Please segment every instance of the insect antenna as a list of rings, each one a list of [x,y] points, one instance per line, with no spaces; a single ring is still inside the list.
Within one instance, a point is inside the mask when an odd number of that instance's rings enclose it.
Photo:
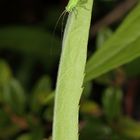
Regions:
[[[63,38],[64,29],[65,17],[67,13],[65,9],[65,11],[63,15],[61,28],[61,38]]]
[[[63,17],[62,22],[63,22],[64,17],[66,13],[66,11],[65,9],[59,17],[55,25],[53,32],[53,37],[55,34],[55,32],[60,20],[61,20],[62,16]],[[63,24],[62,23],[62,25],[63,25]]]
[[[55,37],[55,32],[56,32],[57,27],[61,19],[62,18],[62,22],[63,22],[65,14],[66,15],[66,10],[63,11],[62,14],[59,17],[57,21],[53,30],[53,32],[52,32],[52,38],[54,38]],[[50,56],[53,56],[53,50],[54,50],[54,47],[53,47],[53,39],[52,40],[50,45],[50,50],[49,51],[50,51]],[[62,29],[63,27],[61,27],[61,35],[62,35]],[[62,23],[62,26],[63,26],[63,23]],[[62,17],[63,17],[63,18]]]

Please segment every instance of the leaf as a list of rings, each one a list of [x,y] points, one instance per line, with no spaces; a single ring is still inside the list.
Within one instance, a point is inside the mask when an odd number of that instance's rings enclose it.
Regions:
[[[112,121],[121,116],[121,112],[122,98],[123,93],[122,93],[121,89],[112,87],[110,87],[106,89],[102,98],[103,107],[105,115],[108,121]]]
[[[29,134],[24,134],[20,136],[15,140],[31,140],[31,135]]]
[[[91,139],[96,140],[109,140],[111,132],[111,128],[110,128],[103,123],[99,118],[95,118],[95,120],[92,116],[92,120],[87,120],[85,123],[85,125],[83,129],[82,129],[80,133],[81,133],[80,136],[80,140],[93,140]]]
[[[5,85],[4,84],[3,91],[3,104],[7,105],[15,112],[20,115],[24,113],[25,109],[26,98],[25,93],[22,87],[19,82],[15,79],[11,79],[9,82],[9,84]]]
[[[115,123],[115,126],[117,126],[117,131],[118,129],[121,134],[126,136],[134,140],[135,138],[136,140],[140,138],[140,122],[138,122],[134,120],[133,120],[130,118],[126,117],[122,117],[117,125]]]
[[[38,82],[35,87],[33,93],[31,97],[31,102],[30,106],[33,112],[39,112],[43,106],[44,105],[48,104],[47,103],[47,100],[50,100],[46,98],[52,98],[49,96],[52,96],[52,91],[51,87],[52,89],[52,84],[50,78],[47,76],[43,76]]]
[[[25,106],[25,99],[26,101],[25,93],[22,87],[18,81],[12,77],[12,76],[9,66],[2,60],[0,60],[0,102],[5,105],[7,105],[17,113],[19,113],[20,114],[24,112]]]
[[[11,74],[12,76],[11,71],[8,65],[5,61],[1,60],[0,61],[0,86],[1,86],[8,83],[10,78],[11,78]]]
[[[30,133],[30,137],[31,139],[29,140],[43,140],[44,135],[45,133],[44,132],[43,125],[41,121],[41,120],[38,119],[31,115],[30,115],[26,117],[28,118],[27,119],[29,127]]]
[[[44,102],[44,105],[54,105],[54,101],[55,93],[54,91],[52,92],[45,98],[43,102]]]
[[[131,61],[136,58],[140,56],[140,13],[140,4],[138,4],[134,10],[130,13],[122,24],[118,29],[103,45],[99,50],[95,52],[92,57],[88,60],[86,68],[86,74],[85,81],[88,81],[94,79],[103,74],[113,69]]]
[[[86,84],[85,82],[83,91],[82,95],[81,100],[85,100],[85,99],[89,98],[90,94],[92,90],[92,83],[90,82],[87,83]]]
[[[98,33],[96,43],[97,49],[101,47],[102,47],[103,43],[110,37],[112,37],[110,36],[114,33],[110,30],[112,29],[106,28],[101,29]]]
[[[86,102],[81,103],[80,108],[80,112],[86,114],[97,116],[100,116],[102,113],[100,106],[96,103],[91,101],[84,101]]]
[[[5,61],[1,60],[0,61],[0,102],[3,102],[3,94],[4,86],[9,84],[10,79],[11,81],[12,75],[11,71],[8,65]]]
[[[61,57],[58,74],[57,81],[55,101],[54,117],[53,126],[54,126],[53,131],[53,140],[78,140],[78,121],[79,103],[80,99],[83,89],[82,87],[83,83],[85,67],[86,62],[87,50],[88,37],[91,18],[92,5],[93,1],[94,0],[88,0],[84,2],[81,1],[81,7],[80,6],[76,6],[76,10],[71,12],[70,13],[67,22],[64,35],[62,49]],[[80,8],[82,7],[86,7],[84,8]],[[77,15],[75,13],[76,11]]]
[[[6,26],[8,27],[4,27],[0,28],[0,50],[5,49],[11,49],[20,53],[24,55],[32,56],[32,59],[36,58],[40,60],[44,63],[51,64],[55,62],[58,58],[60,53],[61,46],[60,48],[60,40],[56,37],[54,38],[51,33],[47,32],[46,31],[46,30],[40,27],[34,26],[35,27],[27,26]],[[54,59],[49,59],[52,58]]]

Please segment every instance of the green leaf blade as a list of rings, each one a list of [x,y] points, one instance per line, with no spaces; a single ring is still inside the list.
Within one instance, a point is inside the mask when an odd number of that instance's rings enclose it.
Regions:
[[[115,68],[131,61],[136,58],[140,56],[140,46],[139,48],[140,42],[140,31],[139,33],[140,27],[140,11],[140,6],[139,4],[130,15],[130,16],[128,16],[122,25],[113,36],[104,43],[101,49],[94,54],[89,60],[87,64],[86,70],[86,74],[85,81],[88,81],[98,77],[99,76]],[[135,18],[131,16],[136,15],[135,16]]]
[[[68,19],[64,34],[62,51],[60,63],[58,76],[57,83],[55,101],[54,118],[53,131],[53,140],[78,140],[78,120],[79,102],[83,89],[82,87],[83,83],[85,67],[86,62],[87,50],[88,37],[90,25],[91,15],[92,6],[93,0],[86,0],[88,1],[84,3],[80,6],[76,6],[77,16],[74,11],[70,13]],[[87,8],[82,8],[85,7]]]

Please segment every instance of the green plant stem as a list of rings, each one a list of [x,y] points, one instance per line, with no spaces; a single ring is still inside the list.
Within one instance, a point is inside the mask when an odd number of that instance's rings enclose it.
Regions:
[[[85,64],[86,64],[87,49],[88,37],[91,18],[91,15],[93,0],[86,0],[88,1],[84,3],[79,6],[76,7],[73,12],[70,13],[67,22],[64,34],[63,42],[62,47],[62,51],[60,63],[58,76],[56,89],[55,104],[54,114],[53,131],[53,140],[78,140],[78,123],[79,101],[83,90],[82,86],[84,77]]]

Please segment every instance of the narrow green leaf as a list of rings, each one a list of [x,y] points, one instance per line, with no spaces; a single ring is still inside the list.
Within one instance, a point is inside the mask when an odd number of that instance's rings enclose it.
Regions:
[[[98,32],[97,36],[96,45],[98,50],[100,47],[102,47],[103,43],[109,38],[110,38],[113,33],[111,29],[109,28],[104,28],[102,29]]]
[[[123,96],[122,90],[118,88],[110,87],[111,88],[107,88],[104,93],[102,100],[104,112],[106,117],[108,121],[112,121],[121,116],[121,112],[122,98],[122,94]]]
[[[70,12],[65,30],[63,41],[63,47],[59,69],[56,91],[55,104],[54,116],[53,133],[53,140],[78,140],[78,120],[79,102],[82,92],[82,86],[84,77],[84,73],[86,60],[87,50],[87,46],[89,30],[91,17],[91,13],[93,0],[86,0],[88,1],[84,2],[80,5],[76,6],[76,8],[74,11]]]
[[[30,100],[31,101],[30,106],[32,111],[36,113],[39,113],[41,110],[43,106],[44,105],[48,104],[46,102],[46,101],[48,97],[51,98],[49,97],[52,93],[52,88],[51,90],[52,86],[51,79],[47,76],[43,76],[35,86],[33,93]]]
[[[2,94],[3,100],[3,104],[5,104],[9,106],[14,112],[20,115],[24,113],[25,109],[26,98],[25,93],[22,87],[19,82],[15,79],[11,79],[8,84],[3,86],[3,90]]]
[[[89,60],[87,64],[86,70],[86,74],[85,81],[88,81],[93,79],[115,68],[126,63],[127,63],[140,56],[140,13],[140,4],[138,4],[134,10],[130,13],[122,24],[119,28],[103,45]]]
[[[12,76],[11,70],[10,69],[7,63],[6,63],[2,60],[0,60],[0,86],[1,86],[8,83]]]

